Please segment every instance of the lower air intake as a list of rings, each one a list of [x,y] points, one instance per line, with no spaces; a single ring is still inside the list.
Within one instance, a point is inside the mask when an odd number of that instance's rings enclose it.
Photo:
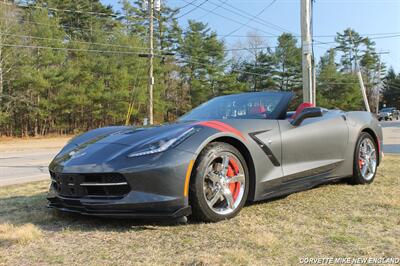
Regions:
[[[57,191],[60,196],[69,197],[99,196],[104,197],[121,197],[127,194],[131,189],[128,183],[123,175],[116,173],[87,174],[59,174],[51,172],[52,182],[53,188]]]

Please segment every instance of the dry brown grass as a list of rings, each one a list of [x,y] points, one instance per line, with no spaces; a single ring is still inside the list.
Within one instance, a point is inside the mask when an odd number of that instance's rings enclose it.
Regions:
[[[41,237],[41,232],[35,225],[31,224],[17,225],[19,226],[11,225],[13,224],[3,223],[5,224],[0,224],[0,246],[10,245],[15,243],[20,244],[25,244],[29,242],[37,239]]]
[[[300,257],[365,257],[400,256],[400,156],[386,156],[373,185],[353,186],[343,183],[327,185],[279,199],[246,206],[237,218],[214,224],[193,223],[177,226],[171,226],[154,223],[139,223],[127,220],[98,219],[72,215],[55,216],[45,208],[45,194],[48,182],[39,182],[18,186],[0,188],[0,260],[0,264],[11,265],[47,265],[54,264],[77,265],[174,265],[178,264],[187,265],[231,264],[248,265],[279,265],[298,264]]]
[[[67,141],[71,139],[74,136],[69,135],[65,136],[50,136],[34,138],[35,137],[20,138],[16,138],[0,137],[0,152],[7,152],[12,151],[12,152],[25,150],[48,149],[59,149],[65,145]]]

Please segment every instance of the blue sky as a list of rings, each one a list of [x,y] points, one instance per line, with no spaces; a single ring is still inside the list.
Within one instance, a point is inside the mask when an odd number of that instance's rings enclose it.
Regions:
[[[333,37],[317,37],[321,35],[334,35],[338,32],[350,27],[362,34],[377,34],[390,33],[386,35],[370,35],[376,43],[377,51],[391,52],[387,55],[382,55],[382,61],[400,71],[400,0],[316,0],[314,4],[314,30],[315,40],[323,42],[333,42]],[[204,2],[202,6],[180,19],[181,26],[187,26],[187,19],[197,19],[207,23],[213,30],[222,35],[227,34],[240,27],[234,35],[245,35],[257,29],[260,35],[278,35],[283,32],[274,26],[270,27],[264,23],[259,23],[255,20],[249,22],[249,18],[237,15],[241,11],[251,14],[256,15],[267,6],[271,5],[258,17],[266,21],[297,34],[300,32],[300,0],[228,0],[229,5],[234,6],[236,10],[223,5],[219,8],[215,8],[226,0],[196,0],[195,4],[199,5]],[[194,0],[165,0],[170,7],[181,7]],[[316,57],[320,56],[334,44],[324,45],[316,44],[315,49]],[[236,45],[240,39],[245,44],[245,38],[237,37],[229,37],[226,41],[228,48]],[[115,10],[120,10],[119,0],[101,0],[105,4],[113,5]],[[276,37],[265,37],[267,44],[272,46],[276,44]],[[227,17],[248,25],[250,27],[244,27],[237,23],[220,16]],[[180,12],[182,14],[194,8],[194,6],[189,5]],[[381,38],[386,36],[398,34],[396,38]],[[205,10],[214,10],[212,14]],[[228,11],[233,9],[236,14]]]

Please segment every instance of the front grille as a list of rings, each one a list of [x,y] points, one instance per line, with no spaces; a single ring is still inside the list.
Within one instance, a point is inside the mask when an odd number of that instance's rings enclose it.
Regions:
[[[60,196],[69,197],[99,196],[106,197],[121,197],[127,194],[131,189],[124,176],[120,174],[116,173],[87,174],[59,174],[52,172],[50,172],[53,187]]]

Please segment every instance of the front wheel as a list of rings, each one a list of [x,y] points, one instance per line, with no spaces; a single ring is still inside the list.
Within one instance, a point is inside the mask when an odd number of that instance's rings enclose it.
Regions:
[[[377,169],[377,145],[371,135],[363,131],[360,135],[357,142],[354,156],[353,175],[351,179],[351,183],[356,184],[365,184],[372,183],[375,177]]]
[[[247,165],[241,153],[234,147],[226,143],[219,142],[215,142],[209,144],[201,153],[196,163],[195,170],[191,178],[189,199],[192,207],[194,218],[207,222],[216,222],[225,219],[231,218],[238,214],[246,201],[249,189],[249,177]]]

